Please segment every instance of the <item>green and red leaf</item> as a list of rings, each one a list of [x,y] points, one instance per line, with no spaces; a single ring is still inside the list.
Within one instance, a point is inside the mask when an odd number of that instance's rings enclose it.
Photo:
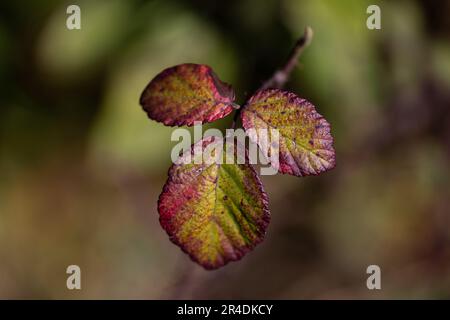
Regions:
[[[311,103],[290,92],[277,89],[266,89],[258,92],[249,99],[241,114],[244,130],[255,129],[256,135],[252,140],[258,140],[258,132],[262,129],[277,129],[279,133],[279,165],[278,169],[280,173],[290,174],[295,176],[316,175],[335,167],[335,152],[333,146],[333,140],[330,130],[330,124],[319,114]]]
[[[150,119],[155,120],[169,126],[180,126],[184,125],[191,126],[197,121],[203,123],[211,122],[226,116],[232,111],[236,105],[234,102],[235,95],[231,86],[221,81],[209,66],[196,64],[182,64],[164,70],[153,79],[144,90],[140,98],[140,103]]]
[[[225,164],[225,155],[228,151],[222,138],[216,137],[207,137],[195,144],[178,159],[169,170],[169,176],[158,201],[158,209],[160,216],[160,222],[172,241],[179,246],[195,261],[207,269],[213,269],[221,267],[231,261],[238,260],[263,240],[270,219],[267,196],[256,173],[247,160],[244,164]],[[212,154],[223,162],[216,161],[207,163],[195,164],[203,154],[194,152],[196,148],[202,151],[218,148]]]

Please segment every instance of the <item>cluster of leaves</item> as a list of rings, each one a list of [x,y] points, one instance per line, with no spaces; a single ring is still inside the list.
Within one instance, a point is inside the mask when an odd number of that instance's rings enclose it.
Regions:
[[[224,144],[221,137],[206,137],[192,145],[190,149],[185,151],[169,170],[169,176],[158,201],[158,208],[161,224],[173,242],[179,246],[195,261],[207,269],[216,269],[231,261],[238,260],[263,240],[270,218],[267,196],[257,174],[246,158],[245,164],[233,164],[203,163],[199,161],[183,161],[186,156],[196,156],[194,149],[199,148],[204,149],[218,143]],[[207,123],[223,118],[238,107],[244,130],[255,129],[277,129],[279,133],[279,172],[296,176],[315,175],[335,167],[335,155],[329,123],[317,112],[311,103],[290,92],[277,89],[266,89],[257,91],[242,108],[234,102],[235,96],[231,86],[221,81],[209,66],[194,64],[183,64],[163,70],[150,82],[141,95],[140,103],[150,118],[169,126],[191,126],[196,122]],[[222,158],[229,151],[224,147]],[[258,137],[254,137],[254,142],[258,144]]]

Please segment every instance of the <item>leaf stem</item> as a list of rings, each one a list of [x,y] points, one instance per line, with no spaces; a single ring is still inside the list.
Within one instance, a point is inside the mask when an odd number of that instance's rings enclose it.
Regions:
[[[296,66],[299,58],[303,52],[306,47],[311,43],[313,36],[313,31],[311,27],[307,26],[302,37],[297,40],[284,66],[276,71],[272,76],[272,77],[265,81],[261,87],[256,91],[258,91],[270,88],[283,88],[286,83],[289,79],[292,72]],[[231,128],[234,129],[236,128],[238,119],[241,111],[245,108],[245,105],[239,109],[235,111]]]

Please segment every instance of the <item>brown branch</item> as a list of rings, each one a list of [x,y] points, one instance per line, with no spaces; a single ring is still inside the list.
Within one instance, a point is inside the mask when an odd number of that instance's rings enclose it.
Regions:
[[[289,79],[292,72],[296,66],[299,58],[306,47],[311,43],[313,35],[313,31],[311,27],[307,26],[302,37],[298,39],[287,60],[284,66],[280,69],[279,69],[266,81],[263,84],[258,90],[262,90],[270,88],[283,88],[286,83]],[[235,129],[237,124],[238,118],[241,111],[245,106],[235,111],[232,124],[232,128]]]
[[[271,88],[282,88],[289,79],[290,75],[296,66],[299,58],[302,53],[307,46],[311,43],[313,35],[313,31],[311,27],[307,26],[302,37],[298,39],[288,58],[286,63],[283,68],[276,71],[270,79],[263,83],[259,90]]]

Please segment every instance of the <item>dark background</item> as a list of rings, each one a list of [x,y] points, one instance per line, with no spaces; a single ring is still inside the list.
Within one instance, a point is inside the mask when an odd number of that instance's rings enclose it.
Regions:
[[[44,1],[1,1],[0,10],[0,298],[290,298],[450,298],[450,19],[450,1],[302,1],[298,0],[185,1]],[[139,95],[147,83],[162,69],[179,63],[193,62],[211,65],[221,79],[233,84],[240,103],[280,66],[307,24],[315,30],[312,45],[304,52],[287,88],[310,100],[331,123],[337,152],[337,168],[318,177],[267,176],[263,178],[270,200],[272,219],[265,241],[244,258],[217,271],[204,271],[172,244],[159,224],[156,203],[170,165],[171,129],[148,119],[138,104]],[[82,291],[69,291],[66,287],[66,266],[77,263],[82,269]],[[382,267],[382,291],[366,289],[366,267],[372,263]],[[81,30],[66,30],[67,5],[78,4],[81,8]],[[380,5],[382,30],[366,29],[367,5]],[[218,124],[223,127],[231,122],[231,116]]]

